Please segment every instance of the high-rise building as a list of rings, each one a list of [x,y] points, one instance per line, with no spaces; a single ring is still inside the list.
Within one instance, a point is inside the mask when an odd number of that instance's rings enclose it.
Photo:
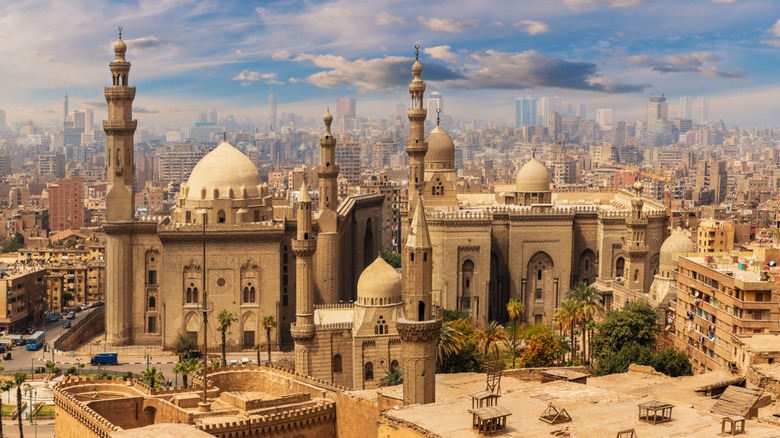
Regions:
[[[610,109],[596,109],[596,120],[599,125],[600,129],[607,129],[607,130],[612,128],[613,120],[613,109],[609,108]]]
[[[672,140],[672,130],[668,118],[668,104],[664,95],[659,96],[651,96],[647,108],[647,113],[645,137],[643,143],[648,146],[657,146],[669,144]]]
[[[345,97],[337,100],[336,116],[336,120],[339,132],[343,133],[357,128],[356,103],[356,99],[352,97]]]
[[[211,123],[216,124],[218,120],[218,115],[217,110],[213,107],[208,111],[207,116],[207,123]]]
[[[553,141],[560,141],[564,140],[563,136],[562,123],[562,118],[558,112],[552,111],[549,116],[549,121],[548,130],[549,134]]]
[[[587,118],[587,114],[586,105],[584,104],[580,104],[579,107],[579,113],[577,114],[581,119],[585,119]]]
[[[680,98],[679,119],[692,119],[691,104],[691,100],[690,96],[682,96]]]
[[[525,97],[520,97],[516,99],[516,127],[529,126],[534,126],[538,124],[537,109],[537,102],[534,96],[529,96]]]
[[[4,110],[0,109],[0,132],[5,131],[6,129],[6,113]]]
[[[439,108],[443,114],[444,110],[444,102],[442,94],[435,91],[430,93],[428,100],[428,104],[427,111],[428,109],[427,120],[435,120],[436,118],[437,111]]]
[[[68,96],[67,91],[64,95],[63,100],[63,124],[67,121],[69,112]]]
[[[268,104],[269,110],[268,121],[268,125],[269,132],[276,132],[277,128],[277,95],[271,92],[268,96]]]
[[[51,231],[79,230],[84,226],[84,182],[83,177],[77,176],[73,176],[59,180],[56,183],[49,185],[49,205],[50,227]]]
[[[709,122],[709,97],[703,96],[699,96],[697,102],[697,115],[696,113],[697,118],[696,120],[698,124],[704,124]]]

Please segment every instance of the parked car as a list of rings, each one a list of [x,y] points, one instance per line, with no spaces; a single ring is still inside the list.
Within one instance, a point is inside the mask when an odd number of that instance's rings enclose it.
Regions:
[[[99,301],[92,303],[92,307],[99,307],[104,306],[104,302],[100,301]]]
[[[62,323],[62,328],[67,329],[71,328],[71,326],[72,326],[70,321],[66,321]]]
[[[17,346],[21,346],[26,344],[26,340],[21,338],[17,338],[19,339],[13,339],[13,345]]]
[[[197,358],[197,359],[201,359],[203,355],[200,351],[191,351],[183,353],[180,356],[180,362],[186,360]]]
[[[41,366],[42,367],[36,367],[35,369],[35,373],[40,374],[47,373],[47,369],[46,368]]]
[[[70,311],[66,316],[66,319],[72,320],[75,319],[75,315],[76,316],[74,311]]]

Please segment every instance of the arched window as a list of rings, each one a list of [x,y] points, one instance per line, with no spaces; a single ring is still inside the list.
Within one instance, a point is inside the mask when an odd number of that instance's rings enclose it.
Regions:
[[[616,261],[615,268],[615,276],[618,277],[622,277],[624,273],[625,261],[623,257],[619,257]]]
[[[367,362],[364,366],[364,380],[366,381],[370,381],[374,379],[373,364],[372,362]]]
[[[425,304],[423,301],[419,301],[418,306],[418,321],[424,321],[425,319]]]
[[[542,280],[542,270],[537,270],[537,280]]]
[[[392,360],[392,361],[390,365],[390,369],[391,371],[395,371],[399,366],[399,362],[396,360]]]
[[[223,210],[219,210],[217,215],[218,223],[224,223],[226,222],[226,218],[225,211]]]
[[[634,272],[633,281],[636,282],[638,281],[639,277],[639,271],[637,268]]]
[[[388,330],[386,322],[383,317],[384,316],[379,316],[379,318],[375,327],[375,334],[379,334],[380,335],[384,334],[388,334]]]
[[[342,372],[342,358],[340,354],[337,354],[333,356],[332,361],[332,368],[333,372]]]
[[[154,296],[152,296],[148,298],[148,306],[149,310],[152,310],[156,308],[156,300]]]

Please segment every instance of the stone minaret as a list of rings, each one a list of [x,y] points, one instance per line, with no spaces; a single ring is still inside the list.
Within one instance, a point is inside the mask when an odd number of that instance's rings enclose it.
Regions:
[[[403,306],[402,315],[397,322],[397,327],[402,343],[403,374],[404,378],[403,389],[404,405],[435,403],[435,375],[437,340],[442,323],[432,306],[432,247],[425,216],[422,198],[418,192],[414,214],[403,251],[403,267],[402,271],[403,283]]]
[[[106,321],[107,343],[111,345],[122,345],[132,342],[132,319],[133,261],[132,244],[134,209],[134,134],[138,121],[132,119],[132,105],[136,92],[135,87],[130,87],[128,77],[131,64],[124,59],[127,48],[121,37],[123,28],[119,27],[119,40],[114,44],[115,60],[109,64],[112,75],[112,87],[106,87],[104,91],[108,108],[108,120],[103,121],[103,127],[107,136],[106,167],[107,175],[106,220],[104,228],[107,235],[106,250]]]
[[[321,138],[321,163],[317,169],[319,181],[319,203],[318,212],[328,210],[335,212],[338,206],[338,185],[337,180],[339,172],[339,166],[335,164],[335,154],[336,140],[331,132],[330,128],[333,118],[328,110],[324,116],[324,120],[326,127],[325,135]]]
[[[631,289],[647,291],[645,282],[648,248],[646,241],[646,231],[648,222],[642,211],[644,202],[641,194],[643,187],[642,182],[638,181],[633,186],[635,192],[631,202],[632,206],[631,211],[631,216],[626,219],[626,234],[623,245],[623,250],[626,254],[625,268],[624,275],[626,285]]]
[[[315,334],[314,317],[314,271],[313,256],[316,250],[316,240],[312,234],[312,220],[311,201],[305,181],[300,190],[300,196],[297,215],[297,236],[292,242],[292,248],[296,258],[296,321],[291,326],[291,334],[294,339],[295,345],[294,351],[296,372],[306,375],[311,375],[311,342]]]
[[[411,105],[407,111],[410,124],[410,133],[406,143],[406,150],[409,160],[408,200],[406,210],[401,212],[402,220],[402,230],[401,243],[405,242],[409,231],[408,218],[414,214],[413,206],[417,205],[416,199],[424,184],[425,156],[429,147],[425,140],[424,123],[428,112],[423,106],[423,100],[426,84],[421,78],[422,70],[422,65],[419,60],[419,43],[415,47],[416,59],[412,68],[413,78],[408,87],[411,99]]]

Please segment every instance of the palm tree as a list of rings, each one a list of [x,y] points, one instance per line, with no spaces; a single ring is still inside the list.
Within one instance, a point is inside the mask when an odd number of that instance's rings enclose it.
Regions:
[[[227,366],[226,353],[226,334],[232,325],[237,319],[228,309],[224,309],[217,315],[218,325],[217,329],[221,332],[222,348],[222,362],[223,366]]]
[[[184,388],[188,388],[188,376],[192,374],[199,369],[202,365],[201,361],[197,358],[191,358],[178,363],[172,370],[182,375],[182,380]]]
[[[265,316],[263,319],[262,325],[266,332],[267,344],[268,350],[268,362],[271,363],[271,330],[277,326],[277,322],[273,316]]]
[[[499,349],[498,345],[502,341],[506,341],[507,337],[504,327],[495,321],[491,321],[486,327],[477,329],[475,334],[477,342],[483,346],[484,350],[484,359],[488,359],[488,353],[491,345],[493,345],[495,351],[496,357],[498,357]]]
[[[452,324],[452,321],[445,321],[442,325],[440,329],[437,345],[437,361],[440,367],[446,358],[459,353],[465,344],[464,334]]]
[[[17,393],[17,418],[18,422],[19,434],[20,438],[23,438],[22,409],[22,405],[23,397],[22,395],[23,385],[26,380],[26,374],[22,373],[16,373],[14,376],[13,387],[16,387]]]
[[[584,282],[580,282],[567,292],[567,297],[576,301],[579,312],[579,321],[583,335],[583,361],[585,357],[585,347],[587,344],[586,336],[588,332],[585,326],[591,321],[601,318],[604,314],[604,309],[598,291],[593,287]]]
[[[400,367],[396,367],[387,371],[385,374],[380,380],[379,386],[382,387],[395,386],[403,383],[403,375]]]
[[[0,391],[8,391],[9,393],[9,398],[10,396],[10,391],[14,386],[14,381],[12,380],[7,380],[0,384]],[[2,418],[0,418],[0,438],[4,438],[4,433],[2,425]],[[0,403],[1,407],[2,403]]]
[[[158,372],[154,366],[141,372],[145,384],[151,388],[155,389],[163,384],[164,380],[164,376],[162,372]]]
[[[260,356],[263,346],[263,344],[255,344],[253,347],[253,348],[256,352],[257,358],[257,364],[260,365]]]
[[[571,349],[572,359],[574,358],[575,350],[574,328],[578,325],[580,316],[580,311],[576,301],[573,299],[566,299],[560,303],[560,307],[556,311],[554,316],[556,321],[560,326],[562,332],[570,331],[571,337]]]
[[[196,342],[189,336],[184,333],[179,333],[174,340],[174,344],[173,346],[174,352],[178,355],[191,351],[197,350],[198,347]]]
[[[524,304],[516,297],[511,297],[506,306],[509,318],[513,321],[512,340],[512,368],[515,368],[516,352],[517,321],[525,310]]]

